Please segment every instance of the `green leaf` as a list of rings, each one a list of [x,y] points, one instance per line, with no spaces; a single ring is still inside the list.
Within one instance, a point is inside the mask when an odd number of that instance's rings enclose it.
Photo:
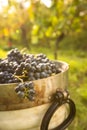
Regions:
[[[85,99],[87,100],[87,88],[83,87],[85,88],[79,88],[77,91],[79,94],[81,96]],[[84,85],[87,87],[87,84]]]

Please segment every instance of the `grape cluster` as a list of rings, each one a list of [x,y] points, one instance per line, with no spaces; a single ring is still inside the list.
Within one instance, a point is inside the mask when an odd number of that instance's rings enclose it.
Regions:
[[[7,55],[9,63],[10,62],[17,62],[19,64],[22,62],[23,58],[23,56],[20,51],[16,48],[14,49],[13,49],[10,51],[9,51]]]
[[[48,59],[46,55],[41,53],[36,55],[23,53],[16,48],[11,50],[8,53],[6,58],[4,59],[0,59],[0,84],[10,83],[20,83],[17,87],[15,89],[16,93],[21,97],[26,97],[30,100],[33,100],[34,98],[35,92],[33,86],[33,82],[31,81],[36,80],[46,78],[53,75],[53,74],[57,74],[57,73],[61,72],[57,66],[56,65],[54,61]],[[22,82],[21,84],[20,82]]]
[[[35,92],[34,88],[34,84],[31,80],[30,82],[26,82],[18,84],[18,85],[15,89],[15,91],[20,98],[25,98],[26,97],[31,101],[33,101],[35,98],[36,93]]]
[[[2,84],[7,83],[14,83],[19,81],[18,78],[14,77],[13,63],[9,62],[8,59],[2,59],[0,62],[0,82],[1,84],[4,83]]]
[[[56,74],[60,72],[59,68],[56,66],[55,62],[52,61],[48,59],[46,55],[41,53],[41,54],[34,55],[32,54],[21,53],[21,51],[20,51],[16,48],[14,49],[13,49],[8,53],[6,58],[4,59],[0,59],[0,81],[1,85],[3,83],[16,83],[21,81],[21,80],[25,82],[26,81],[31,81],[40,79],[45,78],[46,78],[53,75],[54,74]]]
[[[18,65],[15,71],[15,75],[25,75],[25,79],[29,81],[40,79],[49,77],[50,76],[53,74],[56,74],[60,72],[57,67],[55,63],[47,58],[45,54],[39,54],[35,56],[31,54],[27,55],[24,55],[24,59],[22,63],[21,61],[21,64]]]

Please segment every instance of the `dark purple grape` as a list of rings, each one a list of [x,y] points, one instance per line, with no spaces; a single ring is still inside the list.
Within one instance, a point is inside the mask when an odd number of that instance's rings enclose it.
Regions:
[[[40,79],[40,73],[36,72],[34,75],[36,79]]]
[[[28,77],[33,77],[34,75],[34,73],[32,72],[28,72]]]
[[[20,89],[18,85],[16,88],[15,86],[15,92],[18,93],[16,92],[20,91]]]
[[[34,84],[31,80],[29,83],[29,88],[32,89],[34,88]]]
[[[36,80],[35,77],[29,77],[28,79],[29,81],[33,81]]]
[[[31,89],[30,90],[29,89],[27,93],[27,97],[30,101],[34,101],[36,92],[34,91],[36,90]]]
[[[20,91],[18,91],[17,94],[20,98],[24,98],[25,96],[24,92]]]
[[[28,63],[26,63],[25,66],[25,70],[28,71],[31,69],[31,65]]]
[[[40,72],[41,72],[41,66],[39,65],[37,65],[36,68],[37,71]]]
[[[3,78],[4,74],[4,72],[0,72],[0,78]]]
[[[41,78],[46,78],[47,76],[48,75],[44,72],[41,72],[40,75]]]

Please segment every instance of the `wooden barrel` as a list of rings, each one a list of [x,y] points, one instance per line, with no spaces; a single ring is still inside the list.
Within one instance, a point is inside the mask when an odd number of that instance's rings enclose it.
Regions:
[[[33,81],[34,83],[34,88],[36,92],[36,94],[35,101],[32,101],[32,102],[27,99],[20,99],[15,92],[14,89],[17,85],[16,83],[14,84],[0,84],[0,130],[40,130],[39,128],[43,117],[45,113],[49,106],[50,106],[51,102],[50,98],[57,89],[59,89],[62,91],[63,91],[67,88],[68,84],[68,69],[69,67],[67,63],[60,61],[55,63],[57,64],[57,65],[61,70],[61,72],[55,75],[51,76],[47,78],[42,79]],[[61,123],[67,116],[68,110],[67,105],[62,105],[56,112],[53,116],[49,127],[49,130],[53,128],[57,125]]]

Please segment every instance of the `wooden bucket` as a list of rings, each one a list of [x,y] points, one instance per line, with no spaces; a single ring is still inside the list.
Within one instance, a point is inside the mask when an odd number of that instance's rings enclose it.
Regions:
[[[36,96],[35,101],[32,101],[32,102],[27,99],[20,99],[15,92],[14,89],[17,85],[18,84],[0,84],[0,130],[40,130],[41,123],[44,116],[51,103],[50,97],[55,93],[57,89],[63,91],[67,88],[68,84],[68,71],[69,67],[67,63],[63,62],[59,61],[61,62],[56,62],[56,63],[61,70],[61,72],[60,73],[50,77],[34,81],[34,88],[36,92]],[[56,111],[51,120],[51,122],[49,126],[49,130],[57,126],[66,119],[66,118],[68,114],[68,108],[67,104],[64,104]]]

